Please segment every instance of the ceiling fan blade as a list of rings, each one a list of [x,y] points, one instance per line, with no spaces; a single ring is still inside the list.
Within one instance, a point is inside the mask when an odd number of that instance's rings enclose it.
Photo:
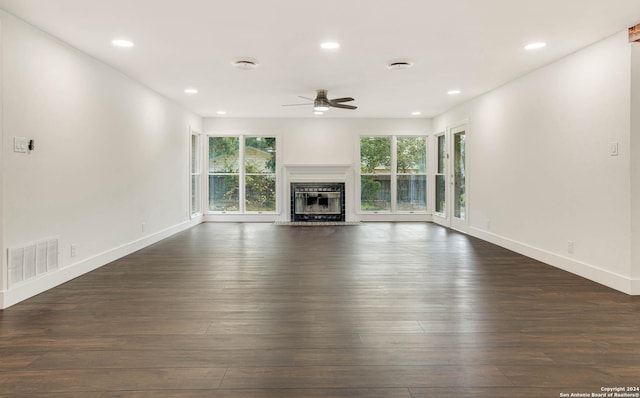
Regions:
[[[307,97],[303,96],[297,96],[300,98],[305,99],[310,101],[314,101],[314,99],[312,98]]]
[[[344,104],[332,103],[330,101],[329,106],[337,108],[354,110],[357,109],[357,106],[347,105]]]
[[[281,106],[304,106],[313,105],[313,103],[305,103],[301,104],[284,104]]]
[[[354,101],[354,98],[350,97],[342,97],[344,98],[330,99],[329,102],[336,103],[347,102]]]

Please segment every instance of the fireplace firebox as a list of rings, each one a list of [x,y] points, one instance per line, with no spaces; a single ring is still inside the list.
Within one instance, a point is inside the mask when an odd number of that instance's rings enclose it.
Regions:
[[[302,222],[345,221],[345,183],[291,183],[291,221],[298,222]]]

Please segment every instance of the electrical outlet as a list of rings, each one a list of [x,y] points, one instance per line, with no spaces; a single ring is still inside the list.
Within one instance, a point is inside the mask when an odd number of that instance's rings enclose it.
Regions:
[[[491,220],[487,220],[486,223],[486,228],[487,230],[491,230]]]
[[[145,231],[145,223],[143,223],[145,222],[141,223],[141,232],[144,233]]]
[[[574,252],[574,241],[570,240],[567,243],[567,250],[569,254],[573,254]]]
[[[77,254],[77,245],[75,244],[71,244],[70,249],[70,257],[74,258]]]

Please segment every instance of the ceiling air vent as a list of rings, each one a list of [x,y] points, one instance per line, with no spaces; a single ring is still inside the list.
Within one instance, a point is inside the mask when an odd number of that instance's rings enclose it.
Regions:
[[[397,60],[399,61],[394,61],[387,64],[387,68],[390,70],[396,70],[407,69],[413,66],[413,63],[409,61],[401,60]]]
[[[258,64],[259,63],[255,60],[251,59],[239,59],[232,61],[232,65],[240,69],[247,70],[253,70],[257,68]]]

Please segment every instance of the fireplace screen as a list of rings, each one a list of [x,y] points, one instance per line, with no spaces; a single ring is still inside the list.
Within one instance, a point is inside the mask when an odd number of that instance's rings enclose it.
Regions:
[[[296,212],[300,214],[316,214],[320,213],[327,214],[340,214],[341,210],[340,201],[341,197],[340,192],[295,192],[295,202]]]
[[[291,221],[344,221],[344,183],[292,183],[291,188],[292,198]]]

